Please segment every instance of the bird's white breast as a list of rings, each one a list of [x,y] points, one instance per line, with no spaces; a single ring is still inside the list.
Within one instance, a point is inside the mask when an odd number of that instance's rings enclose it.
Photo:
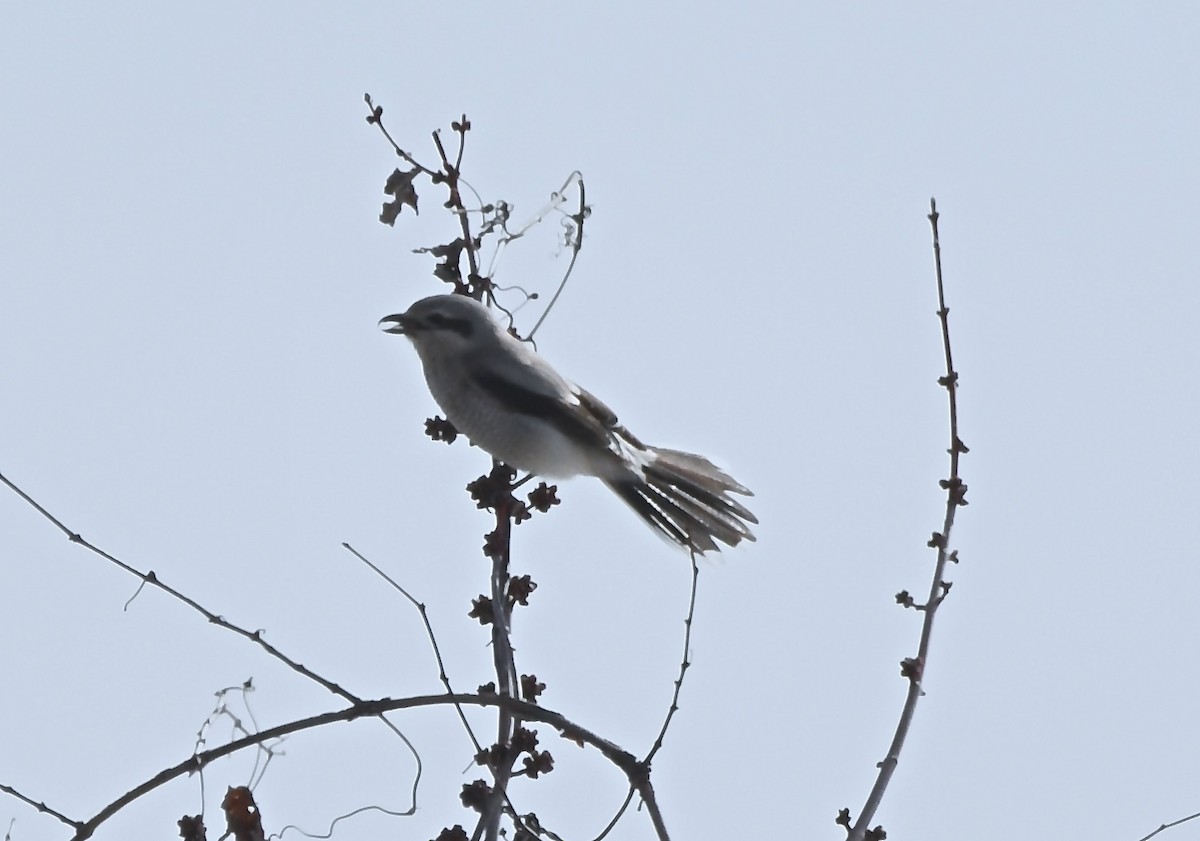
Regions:
[[[437,360],[423,359],[430,392],[449,420],[463,435],[493,456],[515,468],[549,478],[563,478],[580,474],[595,475],[594,456],[540,417],[520,413],[501,403],[490,393],[475,384],[458,370],[440,368],[432,373],[430,366],[437,366]]]

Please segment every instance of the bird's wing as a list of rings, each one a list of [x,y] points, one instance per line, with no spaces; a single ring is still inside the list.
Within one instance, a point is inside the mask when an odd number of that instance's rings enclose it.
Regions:
[[[493,365],[483,364],[471,367],[471,376],[481,388],[511,411],[543,419],[552,424],[570,438],[588,447],[599,447],[617,453],[617,443],[612,432],[619,428],[616,416],[607,406],[584,390],[568,382],[530,353],[521,356],[522,366],[506,366],[501,374]]]

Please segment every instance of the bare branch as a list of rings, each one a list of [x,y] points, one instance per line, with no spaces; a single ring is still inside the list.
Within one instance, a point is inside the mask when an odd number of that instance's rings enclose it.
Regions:
[[[377,125],[383,135],[397,155],[414,167],[419,169],[428,176],[434,175],[434,171],[422,165],[398,145],[384,125],[382,119],[383,107],[375,105],[369,93],[364,95],[364,99],[372,113],[367,118],[368,122]]]
[[[435,181],[444,180],[449,192],[449,197],[446,206],[453,211],[459,220],[465,249],[468,258],[469,270],[467,285],[471,287],[477,300],[481,300],[490,285],[479,275],[478,252],[479,244],[477,239],[472,236],[467,212],[461,197],[459,167],[450,163],[439,133],[435,131],[432,136],[442,164],[442,169]],[[462,145],[464,141],[465,131],[460,130],[459,162],[461,162]],[[463,124],[469,126],[469,122],[463,114]]]
[[[323,677],[284,654],[264,639],[260,630],[249,631],[212,612],[188,596],[159,580],[154,570],[143,572],[91,543],[70,529],[9,479],[0,472],[0,480],[21,497],[66,535],[71,542],[80,545],[131,575],[141,580],[144,585],[152,585],[201,614],[209,623],[225,629],[252,642],[297,673],[319,684],[332,693],[352,703],[357,703],[362,700],[336,683]]]
[[[40,812],[51,816],[70,827],[78,831],[84,823],[68,818],[62,813],[50,807],[43,801],[38,801],[24,794],[11,786],[0,783],[0,791],[10,795]]]
[[[417,610],[422,620],[438,666],[440,680],[449,695],[455,693],[448,677],[438,643],[431,624],[425,604],[414,598],[407,590],[349,544],[343,541],[343,547],[351,553],[392,587],[403,595]],[[477,753],[484,750],[470,725],[461,706],[456,704],[455,709]]]
[[[947,551],[957,509],[967,504],[965,499],[966,487],[959,475],[959,456],[968,451],[959,436],[957,404],[958,376],[953,367],[947,309],[945,302],[936,202],[931,198],[929,220],[932,231],[937,297],[946,372],[938,381],[948,390],[950,478],[939,483],[947,492],[947,502],[941,531],[934,534],[928,545],[938,550],[927,601],[922,607],[923,623],[916,657],[906,658],[901,665],[901,673],[910,683],[894,736],[885,758],[879,765],[879,771],[874,785],[853,827],[848,830],[849,841],[863,841],[881,830],[869,828],[899,761],[899,757],[915,714],[917,702],[924,693],[922,687],[935,616],[951,585],[944,580],[946,564],[957,561],[957,553]],[[849,813],[845,809],[839,814],[838,823],[849,827]],[[911,598],[905,593],[896,600],[906,607]]]
[[[85,822],[63,821],[76,829],[75,841],[83,841],[93,835],[98,827],[126,806],[170,781],[191,773],[217,760],[270,740],[337,722],[346,722],[368,717],[380,717],[395,710],[451,705],[493,707],[504,710],[515,719],[541,722],[555,728],[562,736],[578,743],[591,745],[625,774],[644,802],[656,829],[664,825],[650,781],[648,767],[631,754],[553,710],[515,698],[494,694],[446,694],[359,702],[347,708],[286,723],[189,757],[131,789]],[[4,788],[37,809],[38,803]],[[667,836],[663,828],[658,836],[665,841]]]
[[[1200,817],[1200,812],[1182,818],[1172,822],[1163,824],[1152,832],[1138,840],[1140,841],[1147,841],[1160,833]]]
[[[688,613],[685,619],[685,630],[683,646],[683,656],[681,661],[679,674],[674,683],[674,690],[669,708],[659,733],[643,761],[648,767],[653,758],[662,747],[666,733],[674,716],[679,709],[678,703],[685,674],[691,664],[689,659],[690,643],[690,638],[694,615],[699,570],[695,552],[690,552],[692,575]]]
[[[490,579],[492,610],[492,651],[497,680],[497,691],[501,696],[517,697],[518,677],[510,638],[512,610],[508,600],[509,569],[511,548],[511,531],[517,503],[511,492],[515,472],[495,461],[492,476],[508,471],[507,491],[497,495],[494,507],[496,528],[487,538],[492,566]],[[497,725],[497,763],[492,765],[493,785],[476,834],[482,829],[488,841],[497,841],[503,807],[508,800],[507,789],[518,754],[512,747],[513,735],[522,722],[501,707]]]
[[[260,631],[251,632],[215,614],[188,596],[161,582],[153,571],[143,572],[137,569],[87,541],[69,528],[8,478],[0,473],[0,480],[64,533],[70,541],[84,547],[126,572],[140,579],[143,587],[149,583],[201,614],[209,623],[230,631],[255,643],[270,655],[298,673],[321,685],[331,692],[354,704],[363,703],[361,699],[340,686],[290,658],[264,640]],[[380,722],[403,742],[416,761],[417,768],[412,787],[412,802],[415,809],[417,791],[423,770],[422,761],[412,742],[391,722],[381,717]],[[195,770],[204,767],[202,762]]]

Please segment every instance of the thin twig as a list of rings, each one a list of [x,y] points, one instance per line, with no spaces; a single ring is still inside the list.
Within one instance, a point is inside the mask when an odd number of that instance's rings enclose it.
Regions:
[[[612,831],[628,809],[636,792],[636,788],[631,785],[623,802],[613,817],[602,831],[593,841],[602,841]]]
[[[690,597],[688,611],[685,621],[685,632],[683,644],[683,653],[678,676],[674,683],[674,690],[669,708],[659,733],[650,750],[643,761],[648,767],[658,751],[662,748],[665,736],[672,720],[679,708],[678,704],[685,675],[691,664],[689,659],[690,639],[694,616],[699,570],[695,553],[691,551],[690,555],[692,572]]]
[[[151,584],[201,614],[209,623],[225,629],[256,644],[267,653],[301,675],[306,677],[353,704],[362,703],[362,700],[336,683],[327,679],[288,657],[264,639],[260,631],[251,632],[212,612],[181,592],[161,582],[153,571],[142,572],[89,542],[73,531],[7,477],[0,473],[0,480],[22,498],[66,535],[71,542],[80,545],[131,575],[140,579],[144,584]],[[414,777],[412,792],[414,807],[422,769],[422,761],[412,742],[392,723],[381,716],[380,722],[405,744],[417,763],[417,771]]]
[[[1152,832],[1138,840],[1140,841],[1147,841],[1160,833],[1172,828],[1200,817],[1200,812],[1182,818],[1172,822],[1163,824]]]
[[[944,577],[946,564],[958,558],[947,550],[957,508],[967,503],[964,497],[966,489],[959,475],[959,457],[968,450],[959,438],[957,404],[957,375],[953,366],[948,319],[944,290],[936,203],[931,198],[929,220],[932,231],[938,306],[937,315],[940,321],[946,373],[938,382],[947,389],[949,409],[949,478],[939,483],[947,492],[947,503],[941,532],[935,534],[929,545],[938,550],[927,602],[921,606],[923,620],[917,656],[904,661],[901,672],[910,680],[906,697],[893,739],[885,758],[879,765],[879,771],[874,785],[848,836],[849,841],[863,841],[898,764],[900,754],[915,714],[916,705],[923,692],[923,681],[936,613],[948,590]]]
[[[193,748],[193,754],[199,753],[204,745],[208,744],[208,731],[214,728],[216,721],[222,717],[230,719],[233,734],[249,735],[259,731],[257,721],[250,706],[247,693],[253,690],[253,681],[249,679],[240,685],[225,687],[214,693],[217,700],[216,705],[203,722],[197,732]],[[253,790],[261,779],[275,754],[275,746],[260,745],[260,751],[256,755],[249,779],[245,785]],[[249,728],[244,725],[240,717],[231,710],[226,697],[233,692],[240,692],[242,700],[252,724]],[[205,768],[200,768],[197,773],[200,799],[198,814],[204,814],[207,802]],[[264,761],[260,760],[264,753],[268,758]]]
[[[688,611],[685,620],[685,631],[683,643],[683,653],[678,676],[674,683],[674,689],[670,705],[658,734],[646,756],[640,761],[647,770],[647,784],[648,782],[648,770],[654,757],[663,746],[666,733],[679,708],[678,704],[685,675],[691,664],[689,657],[691,628],[693,624],[698,583],[699,569],[695,553],[690,553],[692,571]],[[602,841],[613,829],[629,807],[635,789],[632,785],[625,799],[614,816],[594,841]],[[661,825],[661,815],[655,826],[661,828],[662,838],[666,835],[665,825]]]
[[[0,472],[0,480],[21,497],[67,536],[70,541],[85,548],[143,582],[154,586],[201,614],[208,622],[240,636],[256,644],[270,655],[301,675],[319,684],[332,693],[352,703],[356,703],[362,700],[337,684],[319,675],[286,655],[265,640],[260,631],[249,631],[208,610],[193,599],[159,580],[154,571],[142,572],[91,543],[69,528]]]
[[[337,816],[331,820],[326,831],[321,833],[316,833],[306,830],[295,824],[288,824],[282,827],[274,837],[282,838],[288,830],[295,830],[310,839],[329,839],[333,837],[334,830],[341,822],[367,812],[377,812],[392,817],[409,817],[416,813],[416,808],[415,804],[404,811],[392,810],[376,805],[363,806]]]
[[[439,678],[449,695],[455,693],[448,677],[440,650],[425,604],[414,598],[406,589],[349,544],[344,541],[342,546],[399,592],[416,608],[422,620],[435,657],[439,672]],[[484,749],[474,733],[461,706],[457,704],[455,708],[477,753]]]
[[[384,125],[382,117],[382,108],[376,106],[369,94],[364,94],[364,100],[373,113],[369,120],[377,125],[382,134],[392,147],[397,155],[413,166],[421,170],[425,175],[430,176],[434,175],[434,171],[424,166],[417,161],[407,152],[398,145]]]
[[[465,150],[465,140],[466,134],[469,129],[469,122],[465,114],[462,114],[460,123],[458,121],[456,132],[459,138],[459,141],[454,168],[455,173],[460,173]]]
[[[558,208],[565,200],[566,191],[573,185],[578,185],[579,205],[576,213],[568,217],[576,225],[570,243],[572,254],[566,270],[548,304],[526,338],[532,341],[536,333],[555,305],[570,278],[582,248],[584,223],[589,213],[586,203],[585,187],[582,175],[579,171],[573,171],[560,189],[552,195],[549,205],[545,208],[531,221],[515,234],[502,239],[498,245],[497,259],[501,248],[511,241],[524,235],[526,231],[543,220],[548,213]]]
[[[472,235],[467,212],[462,200],[459,185],[459,172],[458,167],[450,163],[439,134],[436,130],[432,136],[442,164],[442,170],[449,193],[449,200],[451,208],[459,219],[464,246],[468,259],[469,268],[468,285],[475,284],[480,279],[477,254],[478,244]],[[479,288],[475,297],[480,300],[485,289]],[[465,124],[466,118],[464,114],[463,119]]]
[[[11,786],[4,784],[0,784],[0,791],[10,795],[40,812],[51,816],[77,831],[84,827],[83,823],[69,818],[62,813],[50,807],[43,801],[37,801]]]

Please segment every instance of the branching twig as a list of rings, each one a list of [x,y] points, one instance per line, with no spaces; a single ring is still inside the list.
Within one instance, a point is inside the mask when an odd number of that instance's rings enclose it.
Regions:
[[[441,168],[434,172],[420,166],[384,132],[394,150],[416,168],[407,173],[395,171],[384,190],[396,200],[386,205],[381,221],[392,224],[404,205],[418,206],[411,178],[424,172],[434,184],[445,184],[449,195],[443,205],[458,217],[460,234],[452,243],[416,250],[442,259],[433,274],[454,286],[454,291],[498,307],[512,321],[512,313],[495,298],[494,274],[501,254],[510,242],[520,238],[552,212],[559,212],[571,187],[578,187],[578,210],[564,219],[568,232],[564,242],[572,249],[571,260],[544,312],[529,332],[530,341],[554,305],[570,277],[581,249],[584,223],[589,214],[581,173],[573,172],[532,221],[515,232],[508,227],[510,207],[503,201],[487,205],[462,177],[466,135],[472,126],[465,115],[451,124],[459,145],[451,156],[440,132],[431,134]],[[527,594],[531,587],[527,576],[514,580],[510,570],[512,526],[528,516],[528,507],[514,498],[512,477],[500,463],[494,463],[492,473],[467,486],[480,507],[494,511],[496,526],[485,538],[484,553],[491,561],[488,595],[477,598],[470,615],[491,626],[491,642],[496,682],[485,690],[503,697],[534,699],[543,687],[532,674],[518,677],[511,640],[513,607],[525,597],[514,595],[514,586]],[[553,758],[526,745],[532,734],[522,728],[524,720],[501,704],[498,709],[496,742],[485,750],[477,746],[476,761],[492,772],[490,787],[482,779],[464,787],[463,802],[480,813],[471,841],[496,841],[500,834],[500,818],[505,814],[511,816],[520,834],[542,835],[535,816],[530,815],[528,827],[509,799],[507,787],[513,776],[526,773],[533,777],[552,768]],[[650,752],[650,758],[658,751],[677,707],[683,674],[687,668],[691,618],[695,601],[695,567],[681,672],[664,725]],[[463,201],[462,187],[470,188],[481,205],[476,211],[484,219],[479,230],[472,232],[471,217]],[[657,828],[665,835],[647,778],[633,787],[643,795]],[[484,240],[501,233],[485,276],[481,271],[480,253]],[[430,421],[434,440],[454,440],[444,434],[445,422]],[[382,110],[367,98],[371,113],[367,121],[381,126]],[[525,771],[516,771],[514,765],[523,752],[528,754]],[[465,279],[461,259],[465,250],[467,266]],[[640,773],[648,776],[649,756]],[[525,291],[527,300],[538,296]],[[423,614],[422,607],[409,597]]]
[[[502,239],[498,245],[491,271],[494,271],[495,265],[503,248],[510,242],[524,235],[528,230],[542,221],[546,215],[559,207],[565,200],[567,190],[573,185],[578,187],[579,202],[576,213],[568,217],[575,227],[568,236],[568,244],[572,250],[571,258],[565,271],[549,302],[525,338],[532,341],[536,333],[555,305],[570,278],[582,248],[584,223],[590,212],[586,202],[586,194],[582,174],[574,170],[560,189],[551,196],[550,203],[529,222],[517,232]]]
[[[1,473],[0,480],[66,535],[71,542],[80,545],[126,572],[140,579],[145,584],[153,585],[204,616],[209,623],[230,631],[255,643],[270,655],[301,675],[319,684],[332,693],[354,704],[362,703],[362,699],[290,658],[265,640],[260,631],[251,632],[215,614],[181,592],[161,582],[153,571],[143,572],[126,563],[82,538],[78,533],[74,532],[28,494]],[[421,779],[422,761],[412,742],[393,724],[381,716],[380,722],[403,742],[417,763],[417,771],[413,781],[412,796],[415,809],[416,793]],[[203,762],[196,769],[202,768]]]
[[[159,589],[202,615],[208,622],[240,636],[256,644],[270,655],[301,675],[319,684],[335,695],[353,703],[361,701],[358,697],[287,656],[264,639],[260,630],[249,631],[212,612],[188,596],[159,580],[154,571],[142,572],[86,540],[68,527],[0,472],[0,480],[21,497],[66,535],[70,541],[85,548],[143,582]]]
[[[280,725],[189,757],[138,785],[105,807],[87,821],[75,822],[50,812],[76,829],[75,841],[83,841],[93,835],[97,828],[123,808],[149,792],[217,760],[270,740],[337,722],[346,722],[367,717],[380,717],[391,711],[455,704],[498,708],[521,720],[541,722],[557,729],[565,738],[594,747],[625,774],[642,798],[656,827],[662,827],[662,822],[646,766],[631,754],[553,710],[514,698],[489,693],[421,696],[363,701],[341,710],[318,715]],[[37,808],[39,804],[19,794],[22,800]],[[668,841],[664,829],[658,833],[661,840]]]
[[[473,233],[460,188],[474,189],[461,178],[466,139],[471,126],[465,114],[451,125],[459,143],[452,162],[440,132],[431,134],[441,167],[436,172],[420,166],[382,128],[382,109],[366,97],[371,113],[367,121],[378,125],[396,152],[417,168],[408,173],[395,173],[384,191],[397,197],[381,220],[391,225],[403,203],[416,208],[417,199],[411,185],[412,175],[424,172],[434,184],[445,184],[449,195],[444,204],[458,219],[460,235],[453,243],[419,250],[443,258],[434,275],[454,284],[455,292],[486,302],[494,302],[491,279],[480,274],[479,250],[485,236],[504,229],[508,216],[507,204],[479,208],[486,220],[481,233]],[[496,677],[494,691],[502,696],[520,698],[519,682],[511,644],[510,574],[509,569],[511,528],[521,510],[512,495],[511,474],[500,478],[500,465],[494,463],[492,477],[483,479],[490,497],[479,506],[491,508],[496,515],[496,528],[485,540],[485,553],[491,560],[489,596],[479,599],[472,614],[491,627],[491,640]],[[498,839],[501,819],[506,809],[520,828],[522,820],[508,798],[507,788],[522,750],[514,748],[513,742],[522,722],[502,706],[498,710],[496,742],[485,750],[471,731],[461,710],[458,714],[476,746],[476,759],[493,773],[492,785],[471,784],[470,799],[481,815],[472,838]],[[422,606],[405,593],[422,614],[432,641],[432,632]],[[451,690],[434,641],[444,686]],[[468,271],[464,280],[460,263],[464,251]],[[480,802],[474,799],[485,792]]]
[[[469,265],[468,285],[475,288],[477,299],[482,299],[480,294],[486,292],[486,284],[481,283],[484,279],[479,275],[478,254],[478,242],[472,235],[466,209],[463,203],[459,186],[461,160],[465,144],[465,135],[470,129],[470,122],[464,114],[459,122],[452,123],[452,128],[459,136],[459,146],[456,165],[450,163],[438,131],[433,132],[433,139],[442,163],[441,179],[435,177],[434,181],[444,180],[450,195],[447,205],[458,217]]]
[[[924,615],[917,656],[904,660],[901,665],[902,675],[910,681],[906,698],[894,736],[885,759],[880,763],[876,781],[857,819],[851,829],[848,810],[839,813],[838,822],[848,827],[848,841],[862,841],[880,831],[868,829],[898,764],[900,754],[913,719],[918,700],[923,693],[922,686],[935,616],[951,585],[943,579],[947,563],[957,561],[957,554],[947,550],[957,508],[967,504],[965,499],[966,487],[959,475],[959,457],[968,451],[959,436],[957,405],[957,374],[953,366],[948,320],[949,311],[945,303],[936,203],[931,198],[929,219],[932,229],[938,309],[937,314],[940,321],[946,372],[938,382],[947,389],[949,408],[949,478],[938,483],[947,491],[947,501],[942,530],[934,534],[928,545],[938,550],[928,598],[924,605],[916,606],[904,592],[897,599],[907,606],[918,607]]]
[[[221,718],[228,718],[231,724],[233,734],[250,735],[258,731],[257,722],[249,704],[248,693],[254,689],[252,679],[248,679],[240,685],[225,687],[216,692],[216,705],[198,729],[193,749],[194,754],[199,753],[208,740],[208,731],[214,727],[216,721]],[[268,758],[259,765],[261,756],[256,756],[249,781],[245,784],[247,788],[253,789],[265,771],[275,753],[274,746],[260,745],[260,754],[265,753]],[[246,727],[239,716],[229,708],[226,698],[230,693],[240,693],[252,726]],[[205,775],[203,767],[197,773],[200,792],[200,805],[199,814],[203,814],[207,804]]]
[[[382,118],[382,107],[375,105],[369,93],[364,95],[364,99],[372,113],[368,121],[377,125],[384,137],[393,148],[396,154],[408,163],[428,176],[434,176],[434,172],[421,164],[397,144],[383,123]]]
[[[692,556],[693,575],[680,670],[663,726],[644,760],[533,702],[545,687],[534,675],[518,675],[511,643],[512,608],[535,588],[527,576],[512,578],[509,565],[512,526],[528,516],[528,507],[511,496],[518,484],[506,483],[505,501],[493,506],[497,529],[489,535],[486,552],[491,560],[491,640],[497,679],[494,692],[484,688],[477,695],[454,694],[425,606],[353,548],[342,544],[406,597],[421,614],[447,694],[394,699],[364,700],[280,652],[263,638],[263,631],[249,631],[208,610],[194,599],[160,581],[153,570],[143,572],[82,538],[0,473],[0,480],[76,543],[141,581],[133,598],[150,584],[199,613],[209,622],[253,642],[272,657],[350,703],[347,709],[315,716],[259,731],[247,706],[251,727],[230,712],[221,693],[217,708],[201,728],[191,756],[130,789],[87,821],[76,821],[4,784],[0,790],[71,827],[79,840],[90,838],[109,818],[148,793],[183,775],[200,772],[202,802],[205,766],[249,747],[267,751],[266,761],[251,772],[251,781],[258,779],[272,755],[267,745],[294,733],[336,722],[377,717],[405,742],[417,763],[412,807],[403,813],[368,805],[333,820],[329,830],[346,817],[371,809],[394,815],[413,814],[422,770],[422,760],[407,738],[384,716],[394,710],[449,704],[455,708],[476,749],[476,760],[491,770],[494,782],[484,803],[474,838],[499,839],[501,816],[508,814],[521,835],[559,838],[541,826],[533,812],[522,817],[513,806],[507,791],[510,780],[521,775],[536,777],[554,767],[549,751],[536,751],[537,735],[521,725],[539,721],[579,744],[593,746],[625,773],[630,785],[628,798],[600,837],[607,836],[636,794],[645,806],[660,841],[669,839],[649,776],[651,760],[661,748],[678,705],[683,679],[689,665],[690,632],[695,608],[698,568]],[[568,265],[547,307],[528,334],[531,339],[554,306],[571,275],[581,249],[584,223],[589,213],[581,174],[574,171],[535,220],[513,234],[508,228],[508,205],[483,205],[478,193],[460,175],[470,123],[465,116],[451,125],[459,143],[452,163],[439,132],[432,133],[441,169],[425,167],[398,145],[382,122],[382,108],[365,96],[370,112],[368,122],[376,124],[396,154],[413,168],[407,172],[395,171],[384,190],[395,197],[380,218],[390,225],[404,206],[418,207],[412,179],[422,175],[447,187],[449,197],[444,205],[459,218],[461,240],[426,251],[444,259],[439,277],[455,284],[455,291],[492,301],[492,277],[480,274],[481,242],[502,232],[489,273],[503,248],[553,212],[563,213],[566,245],[573,251]],[[470,728],[463,706],[495,707],[498,719],[497,743],[485,750]],[[207,728],[222,714],[231,717],[234,733],[245,734],[219,747],[204,750]],[[465,187],[481,203],[476,212],[485,220],[474,234],[461,192]],[[578,188],[579,204],[574,215],[560,210],[572,185]],[[514,767],[522,753],[529,754],[523,771]],[[465,250],[468,273],[463,279],[460,258]]]

